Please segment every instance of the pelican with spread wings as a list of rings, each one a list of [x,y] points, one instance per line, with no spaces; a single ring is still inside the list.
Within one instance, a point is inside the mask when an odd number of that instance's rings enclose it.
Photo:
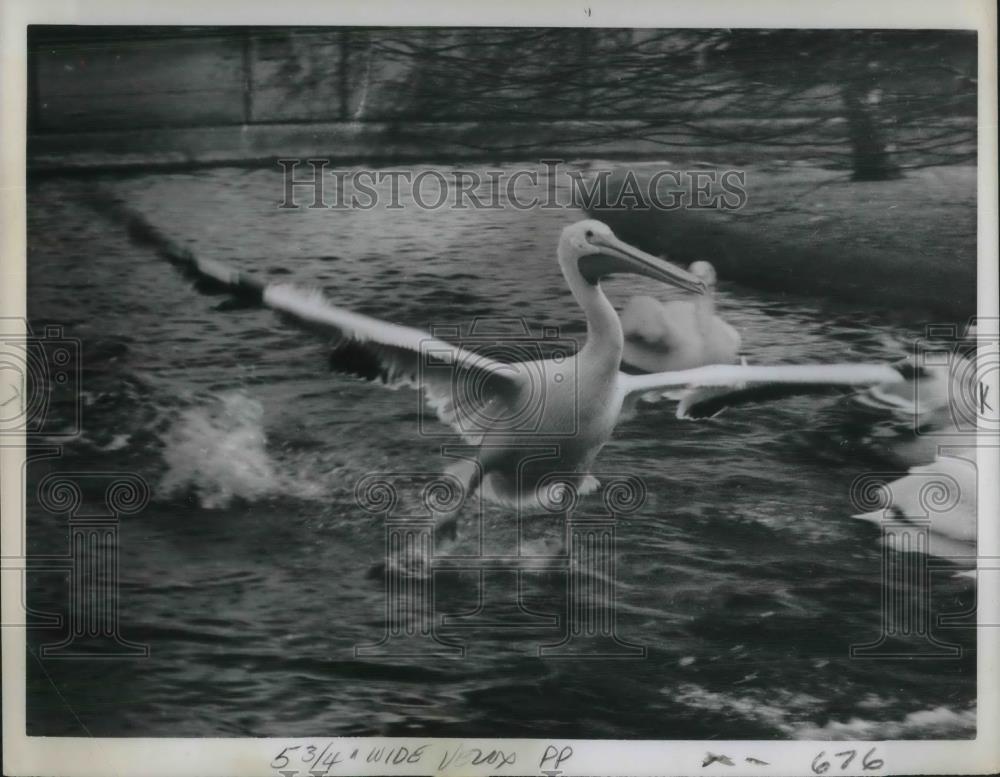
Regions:
[[[511,363],[498,361],[436,338],[427,332],[355,313],[335,305],[321,293],[287,284],[267,284],[213,260],[199,257],[178,246],[136,214],[118,208],[133,238],[148,244],[200,283],[220,287],[245,303],[269,307],[301,327],[331,338],[334,344],[331,362],[334,369],[389,386],[408,385],[424,392],[428,406],[478,450],[478,454],[449,468],[466,497],[478,489],[485,498],[526,510],[559,502],[551,489],[571,488],[581,495],[600,486],[589,470],[618,422],[624,402],[633,394],[700,386],[741,387],[753,384],[813,384],[817,382],[863,386],[901,382],[906,377],[891,364],[775,366],[715,365],[680,371],[628,376],[619,369],[625,342],[619,316],[601,288],[601,279],[613,274],[630,273],[675,286],[694,294],[705,294],[708,288],[700,277],[621,241],[601,221],[583,220],[565,227],[557,246],[557,261],[571,293],[587,317],[586,343],[574,355]],[[438,517],[438,536],[454,536],[458,509]]]

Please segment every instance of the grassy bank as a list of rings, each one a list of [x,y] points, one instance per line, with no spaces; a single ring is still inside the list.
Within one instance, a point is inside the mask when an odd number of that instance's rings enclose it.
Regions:
[[[928,321],[936,319],[964,320],[975,314],[976,286],[976,168],[972,166],[935,167],[908,171],[902,179],[882,182],[853,182],[843,173],[792,163],[748,168],[746,172],[747,203],[741,210],[595,210],[593,214],[609,223],[622,237],[683,264],[699,259],[712,261],[722,279],[773,291],[825,296],[849,303],[919,312]],[[640,180],[651,175],[650,169],[636,170]],[[609,184],[612,193],[620,187],[620,177]]]

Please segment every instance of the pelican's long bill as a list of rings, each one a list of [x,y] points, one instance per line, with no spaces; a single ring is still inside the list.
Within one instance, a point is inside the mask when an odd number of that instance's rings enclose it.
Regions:
[[[701,279],[686,270],[634,247],[610,234],[595,234],[589,239],[592,244],[601,248],[603,253],[582,257],[580,264],[580,272],[589,280],[593,282],[603,276],[614,273],[628,273],[642,275],[699,294],[707,293],[707,288]]]

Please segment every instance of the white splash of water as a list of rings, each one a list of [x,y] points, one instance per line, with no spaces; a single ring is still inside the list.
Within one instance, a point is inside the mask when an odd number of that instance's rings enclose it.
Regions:
[[[900,719],[884,721],[853,717],[846,721],[830,721],[823,726],[809,725],[798,728],[792,733],[796,738],[824,740],[881,739],[928,739],[971,738],[976,732],[976,708],[970,708],[957,710],[942,706],[911,712]]]
[[[264,497],[284,494],[308,498],[318,495],[319,488],[295,476],[283,473],[269,456],[264,425],[264,409],[260,402],[238,390],[217,395],[209,403],[183,411],[165,435],[163,456],[166,464],[166,473],[160,483],[159,493],[168,497],[190,492],[196,493],[202,508],[213,509],[226,507],[235,499],[254,501]]]
[[[852,716],[846,721],[829,720],[821,724],[813,721],[822,716],[823,702],[814,696],[782,690],[748,691],[743,694],[716,693],[692,683],[685,683],[675,688],[665,688],[661,691],[694,708],[715,712],[733,714],[774,726],[793,739],[843,740],[854,739],[962,738],[973,736],[976,730],[976,708],[972,707],[954,709],[942,706],[910,712],[901,718],[891,719],[884,713],[896,701],[869,694],[857,703],[858,708],[868,713],[880,712],[884,715],[870,717]]]

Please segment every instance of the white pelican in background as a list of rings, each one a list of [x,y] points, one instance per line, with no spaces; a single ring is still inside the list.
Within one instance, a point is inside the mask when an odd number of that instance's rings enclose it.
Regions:
[[[621,313],[621,322],[624,334],[623,369],[650,373],[682,370],[713,364],[738,363],[741,339],[737,330],[716,315],[714,289],[718,278],[714,268],[708,261],[697,261],[688,266],[689,272],[702,281],[707,291],[690,299],[661,302],[649,296],[637,296],[632,298]]]
[[[741,338],[739,332],[716,314],[714,291],[718,278],[714,268],[708,261],[697,261],[688,266],[688,271],[703,282],[707,292],[691,299],[663,302],[648,296],[633,297],[621,313],[624,342],[622,370],[631,373],[657,373],[687,370],[708,365],[746,363],[740,356]],[[763,378],[742,383],[724,381],[677,391],[651,392],[641,395],[642,400],[679,399],[675,415],[683,419],[700,419],[714,417],[730,407],[775,400],[791,396],[823,394],[858,386],[869,386],[872,392],[914,392],[911,384],[901,387],[897,383],[868,385],[866,366],[845,364],[825,375],[815,373],[815,380],[808,380],[808,373],[801,373],[803,380],[789,380],[787,375],[775,372],[779,380],[769,381]],[[627,409],[632,413],[634,403],[630,402]]]
[[[992,364],[996,351],[985,342],[973,353],[953,352],[948,363],[924,367],[920,383],[874,386],[854,397],[856,401],[869,407],[890,412],[910,430],[921,429],[895,444],[893,454],[911,465],[907,474],[886,484],[888,500],[882,509],[853,516],[880,525],[884,519],[905,522],[909,519],[929,518],[929,546],[922,550],[930,555],[947,557],[959,563],[973,563],[973,569],[957,574],[975,578],[978,504],[977,450],[969,436],[972,427],[988,434],[990,427],[980,402],[982,371],[977,369],[980,363]],[[918,361],[927,359],[925,352],[914,355]],[[973,329],[967,336],[975,344],[976,333]]]
[[[853,516],[880,525],[885,520],[905,522],[909,519],[917,521],[929,516],[930,545],[923,550],[930,555],[954,558],[958,561],[969,561],[976,553],[978,471],[974,461],[975,449],[970,448],[957,455],[937,455],[932,463],[911,467],[908,474],[885,485],[890,500],[883,509]],[[929,498],[922,493],[930,486],[941,489],[942,493]],[[937,513],[927,510],[936,503],[948,507],[945,511]]]
[[[198,258],[172,242],[137,215],[116,207],[134,239],[153,245],[159,253],[205,284],[223,287],[245,303],[268,306],[303,327],[336,339],[333,367],[392,386],[409,385],[421,390],[439,418],[478,447],[477,461],[462,461],[448,471],[461,481],[463,499],[478,488],[488,498],[522,509],[561,500],[548,489],[569,487],[583,494],[599,486],[589,471],[600,449],[609,440],[627,396],[640,392],[700,385],[742,386],[755,381],[797,383],[821,381],[868,385],[904,381],[903,375],[890,365],[745,367],[721,365],[647,375],[627,375],[619,371],[624,342],[619,316],[599,285],[602,278],[615,273],[634,273],[702,295],[707,287],[697,276],[618,240],[607,225],[595,220],[581,221],[564,228],[556,250],[559,266],[587,321],[587,341],[576,354],[567,358],[515,363],[501,363],[437,339],[420,330],[382,321],[335,306],[320,293],[285,284],[265,284],[216,261]],[[458,509],[438,516],[438,536],[454,536]],[[428,357],[449,369],[426,369]],[[539,446],[551,448],[553,455],[539,456]]]

